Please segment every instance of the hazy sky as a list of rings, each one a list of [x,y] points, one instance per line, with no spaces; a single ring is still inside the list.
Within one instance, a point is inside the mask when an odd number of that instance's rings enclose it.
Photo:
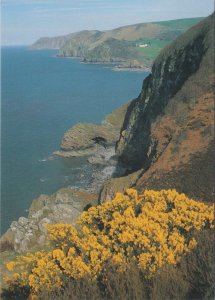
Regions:
[[[98,29],[102,30],[109,29],[125,25],[153,21],[157,21],[202,16],[206,16],[213,12],[214,6],[214,0],[1,0],[2,20],[2,45],[30,44],[40,37],[45,36],[53,36],[66,34],[85,29]]]

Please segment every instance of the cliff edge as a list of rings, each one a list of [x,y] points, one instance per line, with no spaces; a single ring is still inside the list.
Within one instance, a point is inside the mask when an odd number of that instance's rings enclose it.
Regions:
[[[213,161],[212,156],[213,152],[214,104],[214,14],[205,19],[182,35],[164,49],[154,62],[151,74],[144,80],[142,90],[138,98],[132,101],[127,110],[124,122],[116,148],[116,153],[121,164],[127,167],[127,173],[141,169],[143,171],[136,184],[139,189],[151,188],[159,189],[164,188],[177,188],[179,192],[185,192],[190,196],[200,199],[211,200],[213,187]]]

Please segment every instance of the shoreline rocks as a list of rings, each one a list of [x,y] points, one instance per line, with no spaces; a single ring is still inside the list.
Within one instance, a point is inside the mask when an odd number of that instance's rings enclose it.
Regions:
[[[46,240],[47,233],[46,224],[63,223],[75,224],[76,220],[85,209],[98,203],[98,195],[89,192],[67,187],[69,188],[63,188],[59,190],[51,196],[45,195],[41,195],[36,199],[34,199],[29,210],[28,218],[20,217],[17,221],[13,221],[5,234],[1,238],[0,242],[8,241],[13,244],[15,252],[20,253],[31,250],[38,246],[42,246]]]
[[[54,152],[53,155],[64,157],[70,157],[91,156],[95,154],[98,156],[98,153],[104,152],[104,155],[106,155],[106,149],[110,147],[114,147],[120,135],[120,130],[122,126],[124,119],[125,114],[127,110],[129,103],[126,103],[105,117],[101,124],[85,123],[80,123],[76,124],[64,134],[63,138],[61,142],[60,150]]]
[[[44,245],[46,241],[47,232],[46,228],[46,224],[61,223],[75,224],[76,220],[84,210],[92,206],[99,204],[99,194],[105,181],[111,179],[116,173],[116,167],[117,161],[115,155],[115,145],[110,146],[96,145],[90,155],[88,149],[84,152],[88,157],[88,163],[93,166],[93,170],[89,179],[89,183],[83,188],[70,186],[59,190],[55,193],[51,195],[41,195],[37,198],[33,200],[29,210],[29,214],[27,218],[21,216],[17,221],[13,221],[5,234],[0,238],[0,243],[4,243],[6,241],[13,245],[15,252],[22,253]],[[83,156],[80,150],[77,150],[75,156]],[[62,151],[62,157],[66,155],[68,151]],[[123,168],[118,175],[124,173]]]

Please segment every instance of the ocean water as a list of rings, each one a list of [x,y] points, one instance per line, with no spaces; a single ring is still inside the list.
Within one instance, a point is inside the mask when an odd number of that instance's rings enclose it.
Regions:
[[[1,226],[2,233],[6,230],[12,221],[27,215],[27,211],[33,199],[44,193],[50,194],[62,187],[70,185],[77,186],[83,186],[87,176],[90,176],[90,170],[85,158],[76,158],[68,159],[51,157],[52,152],[59,149],[61,139],[65,131],[78,122],[101,122],[105,115],[122,104],[138,96],[143,80],[147,74],[143,72],[113,71],[111,66],[87,64],[82,64],[76,59],[70,59],[56,58],[56,50],[43,50],[39,51],[29,50],[24,47],[3,47],[1,52],[2,58],[2,84],[1,105],[2,115],[1,124],[2,128],[1,133]]]

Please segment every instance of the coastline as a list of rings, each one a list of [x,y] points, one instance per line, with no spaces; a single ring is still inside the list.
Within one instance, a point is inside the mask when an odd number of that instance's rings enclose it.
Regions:
[[[64,222],[74,224],[79,216],[87,206],[98,205],[100,200],[100,194],[105,183],[112,178],[116,176],[121,176],[125,174],[125,169],[116,167],[118,162],[115,151],[115,144],[119,137],[120,131],[126,110],[129,103],[126,103],[115,110],[110,114],[105,117],[101,124],[94,124],[80,123],[73,126],[69,131],[64,134],[61,145],[61,149],[50,154],[50,160],[54,156],[58,156],[66,158],[77,157],[85,157],[90,167],[91,171],[90,175],[86,182],[84,187],[80,187],[70,184],[63,187],[58,190],[52,195],[42,194],[32,201],[28,211],[29,213],[27,217],[20,216],[17,220],[12,221],[7,231],[0,237],[0,243],[7,241],[13,244],[15,252],[21,253],[27,251],[44,244],[46,240],[46,224]],[[93,141],[97,136],[105,138],[107,144],[100,144]],[[81,168],[79,174],[80,180],[85,180],[86,175]],[[74,149],[67,151],[66,147]],[[64,146],[65,150],[62,149]]]
[[[80,64],[86,64],[92,65],[90,64],[97,65],[108,65],[113,68],[111,69],[114,71],[120,71],[125,72],[123,71],[140,72],[151,72],[151,67],[147,67],[143,65],[138,62],[138,64],[135,60],[135,65],[134,65],[128,66],[125,64],[130,64],[130,62],[129,60],[117,61],[94,61],[96,62],[90,61],[84,61],[81,57],[75,56],[69,56],[59,55],[58,53],[53,57],[65,59],[70,59],[79,60]],[[58,50],[61,48],[36,48],[28,47],[27,49],[31,51],[34,50],[38,51],[45,50]]]
[[[151,68],[145,67],[123,67],[117,66],[115,67],[111,70],[118,72],[122,71],[123,73],[123,71],[138,72],[151,72]]]
[[[84,188],[71,185],[61,188],[51,195],[42,194],[37,198],[32,200],[32,202],[28,210],[28,216],[26,217],[20,216],[16,221],[14,220],[6,232],[0,237],[0,244],[4,244],[6,242],[13,246],[15,252],[22,253],[43,246],[46,242],[47,235],[46,224],[66,223],[75,225],[76,221],[83,211],[92,206],[100,204],[100,194],[105,183],[110,180],[115,176],[122,176],[126,170],[117,168],[116,169],[117,161],[115,154],[115,147],[111,146],[106,148],[102,147],[97,147],[97,151],[87,156],[88,163],[93,167],[93,170],[87,184]],[[84,176],[81,172],[80,177]]]

